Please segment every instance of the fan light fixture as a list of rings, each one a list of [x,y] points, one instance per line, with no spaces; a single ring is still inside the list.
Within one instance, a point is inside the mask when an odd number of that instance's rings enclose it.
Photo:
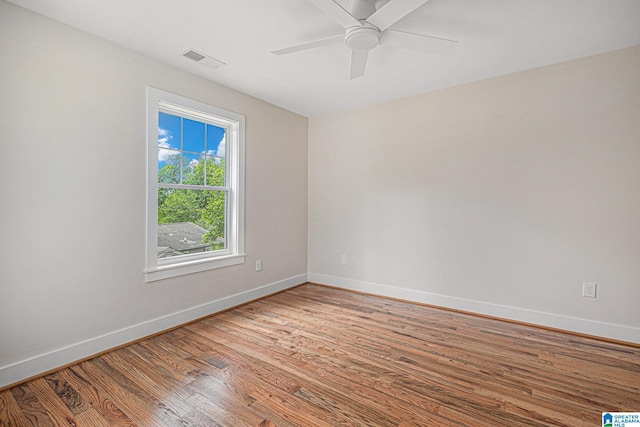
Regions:
[[[346,30],[345,42],[348,47],[353,50],[369,50],[377,46],[380,41],[380,31],[370,24],[364,22],[365,26],[359,27],[352,27]]]
[[[445,54],[455,45],[455,41],[420,34],[405,32],[390,28],[395,23],[427,2],[427,0],[352,0],[349,12],[334,0],[308,0],[334,20],[344,28],[344,35],[338,35],[297,45],[271,52],[275,55],[284,55],[344,42],[351,51],[351,61],[349,78],[354,79],[364,75],[368,57],[370,51],[379,45],[403,47],[425,52]]]

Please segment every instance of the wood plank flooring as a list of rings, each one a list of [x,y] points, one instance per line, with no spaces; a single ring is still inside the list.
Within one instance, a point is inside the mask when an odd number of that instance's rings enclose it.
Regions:
[[[640,349],[546,330],[307,284],[134,344],[15,387],[0,393],[0,426],[227,426],[231,427],[342,426],[479,426],[542,426],[591,427],[601,425],[601,411],[640,411]]]

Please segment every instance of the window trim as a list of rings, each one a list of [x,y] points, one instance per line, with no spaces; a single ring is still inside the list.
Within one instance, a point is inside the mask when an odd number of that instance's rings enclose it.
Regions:
[[[244,154],[245,116],[151,87],[147,87],[147,178],[146,189],[147,193],[146,220],[146,254],[145,281],[149,282],[244,263],[245,255],[244,246]],[[167,109],[183,116],[209,123],[213,120],[207,116],[215,116],[216,127],[223,125],[228,134],[225,146],[228,190],[227,197],[227,249],[161,259],[157,259],[158,216],[158,113]]]

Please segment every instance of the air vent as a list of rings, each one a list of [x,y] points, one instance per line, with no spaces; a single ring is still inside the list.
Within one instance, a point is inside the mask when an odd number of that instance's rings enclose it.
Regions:
[[[184,56],[195,61],[201,61],[201,60],[206,58],[205,56],[198,53],[192,50],[190,50],[183,54],[183,56]]]
[[[225,63],[205,54],[196,51],[192,49],[188,49],[188,50],[180,54],[181,55],[209,68],[214,69],[214,70],[223,66],[226,65]]]

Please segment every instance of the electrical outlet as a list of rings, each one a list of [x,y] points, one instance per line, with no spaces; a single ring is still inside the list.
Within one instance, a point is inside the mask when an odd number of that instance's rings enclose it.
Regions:
[[[341,255],[341,264],[347,264],[347,256],[348,255],[345,254]]]
[[[259,260],[256,260],[256,270],[257,272],[262,270],[262,262],[259,258]]]
[[[585,297],[596,298],[596,295],[597,283],[583,282],[583,291],[582,295]]]

